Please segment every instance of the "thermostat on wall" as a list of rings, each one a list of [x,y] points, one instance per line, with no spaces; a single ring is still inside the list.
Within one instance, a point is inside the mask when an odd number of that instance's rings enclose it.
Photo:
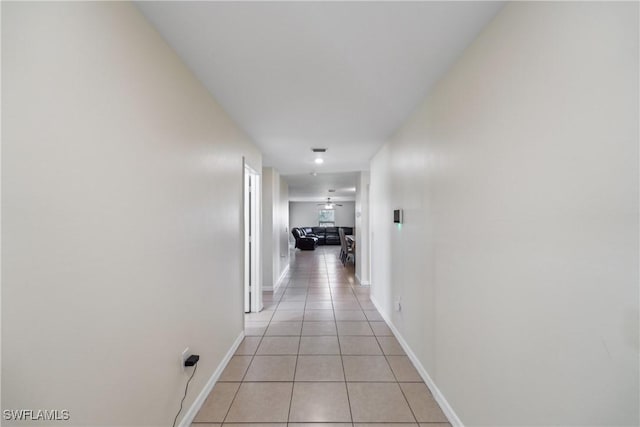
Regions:
[[[400,209],[396,210],[394,210],[394,223],[398,223],[401,224],[403,220],[403,211]]]

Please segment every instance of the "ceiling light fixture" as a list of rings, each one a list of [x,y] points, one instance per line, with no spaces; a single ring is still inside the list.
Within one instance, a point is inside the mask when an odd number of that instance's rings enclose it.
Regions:
[[[332,209],[336,206],[343,206],[343,205],[338,203],[332,202],[330,197],[328,197],[326,202],[316,204],[320,206],[324,205],[324,208],[327,209]]]
[[[312,152],[317,154],[317,156],[314,161],[316,165],[317,164],[319,165],[325,162],[324,161],[324,160],[321,156],[320,158],[320,153],[324,153],[328,150],[325,148],[311,148]]]

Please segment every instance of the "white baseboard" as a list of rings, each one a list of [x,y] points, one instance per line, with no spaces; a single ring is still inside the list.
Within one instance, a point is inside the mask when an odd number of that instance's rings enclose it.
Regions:
[[[289,270],[290,265],[288,263],[283,270],[280,276],[274,286],[273,289],[274,292],[282,285],[284,278],[288,272]]]
[[[263,291],[275,292],[282,284],[284,278],[287,273],[288,273],[289,269],[289,264],[287,264],[276,282],[274,286],[264,285],[263,283]]]
[[[198,395],[189,409],[185,413],[178,425],[180,427],[190,427],[195,417],[226,367],[244,338],[244,331],[242,331],[233,344],[204,387]]]
[[[368,281],[362,281],[358,275],[357,274],[355,275],[356,279],[361,286],[370,286],[370,282]]]
[[[437,401],[452,427],[464,427],[462,422],[439,389],[431,378],[427,371],[399,332],[382,309],[379,303],[374,298],[370,297],[370,299],[389,327],[418,372]]]

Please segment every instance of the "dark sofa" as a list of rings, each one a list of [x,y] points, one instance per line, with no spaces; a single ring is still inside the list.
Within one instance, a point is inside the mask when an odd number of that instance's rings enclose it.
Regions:
[[[302,228],[292,228],[292,234],[295,239],[295,248],[298,248],[302,250],[314,250],[318,246],[319,240],[316,236],[312,235],[307,235]]]
[[[310,237],[317,237],[317,245],[340,245],[339,229],[342,228],[347,235],[353,234],[353,227],[302,227],[298,228],[302,231],[302,235]]]

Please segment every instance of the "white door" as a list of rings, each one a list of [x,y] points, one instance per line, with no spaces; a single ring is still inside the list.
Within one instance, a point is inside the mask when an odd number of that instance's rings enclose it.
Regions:
[[[244,291],[244,309],[245,313],[254,312],[258,312],[263,309],[260,270],[260,220],[261,216],[260,203],[260,175],[254,170],[245,164],[244,175]]]
[[[251,174],[248,168],[245,167],[244,176],[244,259],[244,312],[248,314],[251,310],[251,257],[251,232],[250,228],[251,220]]]

